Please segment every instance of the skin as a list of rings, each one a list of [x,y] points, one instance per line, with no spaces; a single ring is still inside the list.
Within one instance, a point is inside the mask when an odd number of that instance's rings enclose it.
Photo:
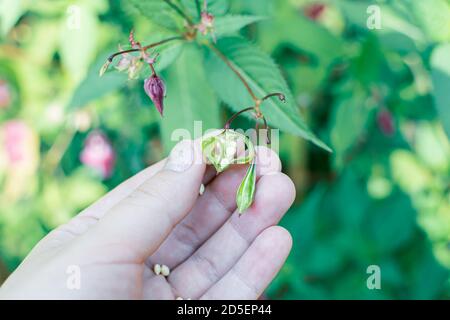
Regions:
[[[283,264],[291,249],[292,241],[289,232],[276,225],[295,199],[295,191],[292,181],[282,173],[280,161],[276,154],[262,146],[257,149],[257,184],[254,203],[240,218],[237,213],[235,199],[236,191],[246,171],[246,166],[234,166],[217,176],[212,168],[202,163],[199,142],[185,141],[178,144],[169,157],[139,173],[123,183],[67,223],[54,230],[41,240],[0,289],[0,298],[5,299],[174,299],[178,297],[197,299],[257,299],[272,280]],[[80,271],[80,289],[68,289],[67,282],[69,277],[68,266],[78,266]],[[169,277],[153,274],[153,265],[157,263],[166,265],[171,269]],[[206,187],[202,196],[198,193],[202,182]]]

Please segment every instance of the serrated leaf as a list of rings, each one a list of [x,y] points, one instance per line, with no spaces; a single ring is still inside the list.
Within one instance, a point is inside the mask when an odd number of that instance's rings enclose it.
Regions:
[[[168,5],[166,1],[162,0],[130,0],[130,4],[131,4],[136,8],[138,12],[157,24],[168,29],[175,30],[181,28],[183,25],[183,18],[172,8]]]
[[[450,67],[449,63],[450,55],[450,44],[442,44],[434,49],[431,58],[431,63],[432,77],[434,89],[433,92],[434,102],[441,119],[443,125],[448,137],[450,137],[450,115],[449,111],[450,103],[450,95],[449,91],[450,83]]]
[[[214,93],[207,83],[204,71],[200,66],[202,65],[201,54],[195,46],[188,44],[184,48],[176,63],[171,66],[163,76],[166,82],[167,94],[165,105],[165,113],[161,123],[162,137],[165,150],[169,151],[176,143],[180,139],[182,134],[189,134],[188,138],[195,139],[194,133],[202,135],[205,130],[220,128],[219,105]],[[194,121],[201,121],[202,132],[194,132]]]
[[[226,15],[222,17],[217,17],[214,22],[215,33],[217,37],[219,37],[232,34],[238,31],[244,27],[255,22],[261,21],[266,18],[263,17],[247,15]]]
[[[263,97],[270,93],[280,92],[286,95],[286,102],[284,103],[275,98],[268,99],[261,105],[261,109],[271,126],[305,138],[326,150],[332,151],[310,131],[298,110],[293,96],[278,68],[270,57],[243,39],[236,37],[221,39],[217,45],[218,49],[227,57],[234,68],[239,71],[258,97]],[[249,94],[236,75],[218,56],[213,50],[206,50],[206,62],[207,74],[211,84],[221,99],[236,111],[241,110],[254,104]]]
[[[208,0],[207,5],[208,3],[207,11],[217,17],[223,15],[228,11],[229,5],[229,0]],[[198,10],[196,0],[181,0],[182,5],[183,5],[187,12],[190,16],[197,20],[200,18],[198,14]],[[200,5],[200,10],[203,11],[203,6],[204,0],[198,0]]]

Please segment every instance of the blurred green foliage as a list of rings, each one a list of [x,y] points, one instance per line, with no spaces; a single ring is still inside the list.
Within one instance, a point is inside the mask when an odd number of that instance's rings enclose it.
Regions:
[[[295,182],[298,192],[297,201],[281,223],[293,233],[294,243],[292,254],[267,293],[269,297],[280,299],[352,298],[363,299],[425,299],[450,298],[450,145],[450,2],[446,0],[359,1],[343,0],[317,2],[305,0],[210,0],[211,10],[221,17],[217,21],[219,34],[234,35],[237,31],[253,43],[242,45],[234,41],[234,51],[226,53],[238,63],[245,63],[247,46],[253,46],[270,55],[279,66],[286,83],[276,75],[258,84],[278,88],[288,85],[292,92],[293,113],[301,114],[315,134],[334,150],[329,154],[301,138],[291,135],[295,128],[281,133],[280,152],[285,171]],[[163,8],[156,20],[140,13],[155,1],[139,1],[144,8],[136,8],[126,0],[48,0],[32,1],[0,0],[0,118],[2,134],[0,161],[0,281],[19,264],[36,242],[52,229],[69,219],[123,180],[162,158],[173,144],[170,138],[173,129],[191,125],[194,120],[204,120],[204,128],[221,126],[239,102],[245,108],[248,100],[210,53],[179,42],[168,43],[159,49],[164,53],[156,66],[168,86],[167,106],[162,120],[142,88],[142,79],[126,81],[126,75],[111,70],[99,79],[98,71],[108,55],[116,50],[118,44],[126,44],[131,28],[142,42],[149,43],[171,36],[180,21]],[[94,130],[105,132],[117,155],[111,178],[104,178],[79,162],[86,136]],[[366,285],[369,265],[380,265],[382,290],[369,290]],[[367,25],[374,3],[381,11],[381,29],[369,29]],[[275,111],[273,116],[281,128],[291,121],[301,127],[303,123]],[[6,159],[17,148],[23,148],[16,164],[11,165]],[[197,15],[191,0],[179,0],[192,15]],[[246,119],[239,119],[239,126],[246,128],[253,125]],[[254,56],[255,60],[271,60],[265,57]],[[243,21],[241,15],[253,16]],[[8,144],[8,134],[14,140]]]

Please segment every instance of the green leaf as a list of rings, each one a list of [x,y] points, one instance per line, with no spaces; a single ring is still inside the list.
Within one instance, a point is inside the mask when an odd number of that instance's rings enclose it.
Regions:
[[[440,116],[443,125],[448,137],[450,137],[450,94],[449,90],[450,86],[450,66],[449,62],[450,56],[450,44],[443,44],[434,48],[431,58],[431,64],[432,78],[434,89],[433,93],[435,106]]]
[[[434,41],[450,41],[450,4],[444,0],[430,0],[426,1],[420,0],[412,0],[412,10],[421,27],[430,39]]]
[[[75,23],[68,22],[66,17],[61,19],[60,40],[60,53],[62,62],[64,66],[73,80],[78,81],[85,77],[88,70],[89,66],[95,58],[98,32],[99,28],[97,15],[84,4],[77,4],[79,12],[72,18],[76,20],[76,16],[81,20]]]
[[[110,70],[110,72],[106,72],[102,77],[99,77],[99,71],[105,60],[105,55],[101,55],[90,69],[86,77],[75,90],[67,109],[72,110],[84,106],[92,101],[100,98],[105,95],[118,89],[126,84],[127,76],[125,73],[120,73],[114,70]]]
[[[218,102],[213,92],[208,85],[203,68],[200,67],[202,64],[200,51],[193,45],[187,44],[177,61],[169,68],[164,76],[164,80],[166,80],[167,95],[165,103],[164,115],[161,124],[163,144],[167,153],[183,135],[188,135],[184,138],[198,138],[208,129],[216,129],[220,127],[219,107]],[[201,121],[201,132],[195,131],[194,121]]]
[[[272,51],[287,44],[295,47],[305,52],[313,55],[316,60],[322,65],[327,66],[336,59],[341,59],[344,51],[344,43],[341,38],[333,34],[324,27],[299,13],[297,8],[289,1],[277,1],[272,5],[277,6],[273,10],[274,18],[261,23],[260,28],[258,33],[262,35],[258,41],[263,49]]]
[[[0,35],[5,36],[9,31],[17,22],[23,13],[24,9],[24,5],[22,0],[2,0],[0,3]]]
[[[227,15],[225,16],[216,18],[214,23],[215,33],[217,37],[219,37],[232,34],[238,31],[244,27],[255,22],[261,21],[266,18],[263,17],[247,15]]]
[[[367,130],[367,125],[372,109],[368,102],[365,92],[359,86],[352,86],[352,91],[347,93],[338,99],[333,107],[333,111],[331,117],[333,126],[331,130],[331,138],[332,146],[335,151],[335,158],[336,164],[339,168],[344,165],[344,161],[349,152],[366,132]]]
[[[284,103],[275,98],[268,99],[261,105],[261,109],[271,126],[303,137],[328,151],[332,151],[310,131],[299,112],[294,99],[280,71],[271,58],[243,39],[234,37],[221,39],[217,45],[218,49],[228,58],[233,67],[239,71],[258,97],[263,97],[270,93],[281,92],[286,96],[286,102]],[[249,94],[236,75],[212,50],[207,50],[205,63],[209,80],[211,84],[221,99],[236,111],[241,110],[254,104]]]
[[[153,22],[159,25],[168,29],[174,30],[179,29],[183,26],[183,19],[173,8],[168,5],[166,1],[162,0],[130,0],[130,4],[131,4],[136,8],[138,12],[149,19]]]
[[[374,247],[383,253],[395,251],[408,243],[413,236],[415,231],[415,223],[416,213],[412,206],[409,198],[401,192],[397,191],[387,198],[379,201],[375,201],[368,211],[367,216],[366,234],[373,242]]]
[[[217,17],[224,14],[228,11],[229,5],[229,0],[208,0],[208,6],[207,11]],[[198,11],[197,7],[196,0],[181,0],[181,2],[184,7],[189,15],[195,19],[199,19]],[[200,7],[201,11],[203,10],[203,6],[204,0],[198,0]]]

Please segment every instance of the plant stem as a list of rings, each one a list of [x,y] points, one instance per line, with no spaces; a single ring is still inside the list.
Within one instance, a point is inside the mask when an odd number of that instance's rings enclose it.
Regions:
[[[229,129],[231,124],[237,116],[238,116],[243,113],[254,109],[254,107],[250,107],[243,109],[236,113],[230,118],[229,119],[226,123],[224,127],[224,129]]]
[[[155,43],[150,44],[141,48],[137,48],[120,51],[115,53],[108,57],[108,61],[112,62],[112,61],[116,56],[121,55],[127,53],[141,51],[145,51],[149,49],[166,43],[175,40],[183,40],[184,38],[180,36],[175,36],[160,41]]]
[[[280,93],[272,93],[265,96],[265,97],[261,99],[263,101],[271,97],[276,96],[278,97],[280,101],[285,102],[285,98],[286,99],[284,94]]]
[[[175,4],[172,1],[168,0],[163,0],[173,9],[182,17],[183,17],[190,26],[193,26],[193,24],[192,20],[188,17],[186,13],[185,13]]]
[[[210,43],[206,44],[219,56],[233,72],[237,75],[241,82],[242,82],[254,101],[256,105],[259,105],[260,101],[256,96],[251,88],[247,82],[237,69],[233,66],[231,62],[220,50]]]
[[[182,40],[185,38],[181,36],[174,36],[160,41],[143,47],[144,52],[145,51],[149,49],[166,43],[175,40]]]

